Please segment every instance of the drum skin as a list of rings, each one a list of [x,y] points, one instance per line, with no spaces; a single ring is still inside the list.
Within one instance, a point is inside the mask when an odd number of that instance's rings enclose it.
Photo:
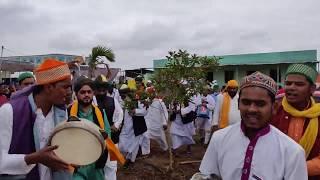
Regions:
[[[92,122],[88,120],[80,118],[80,121],[65,121],[57,125],[49,139],[49,144],[53,146],[54,145],[60,146],[54,151],[59,158],[70,164],[82,166],[83,165],[87,165],[92,163],[99,159],[99,158],[105,149],[105,143],[104,139],[99,130],[99,127]]]

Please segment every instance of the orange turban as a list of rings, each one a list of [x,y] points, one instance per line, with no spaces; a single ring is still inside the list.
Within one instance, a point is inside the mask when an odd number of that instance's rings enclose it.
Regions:
[[[36,80],[36,84],[39,85],[48,84],[63,80],[64,80],[71,77],[71,74],[68,66],[67,63],[54,59],[49,58],[49,59],[44,60],[44,62],[37,67],[34,71],[35,76]]]
[[[227,83],[227,87],[236,88],[238,87],[238,82],[235,80],[229,80]]]

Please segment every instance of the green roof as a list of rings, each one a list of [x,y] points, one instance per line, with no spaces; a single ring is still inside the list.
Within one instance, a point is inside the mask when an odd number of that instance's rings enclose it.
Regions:
[[[223,58],[220,61],[220,66],[241,65],[252,65],[273,64],[277,64],[298,63],[317,62],[317,50],[305,50],[301,51],[292,51],[280,52],[262,53],[248,54],[230,55],[218,56]],[[153,60],[154,68],[160,68],[165,67],[165,65],[167,61],[166,59],[160,59],[158,60]]]

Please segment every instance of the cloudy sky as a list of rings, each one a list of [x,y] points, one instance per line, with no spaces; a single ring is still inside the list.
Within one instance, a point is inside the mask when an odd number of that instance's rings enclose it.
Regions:
[[[219,55],[294,50],[315,49],[320,50],[320,0],[314,0],[171,0],[49,0],[0,0],[0,45],[5,46],[4,56],[19,55],[27,55],[53,53],[61,53],[81,55],[88,55],[93,46],[102,45],[112,48],[116,56],[116,62],[111,64],[112,67],[119,67],[126,69],[143,67],[152,68],[152,60],[165,57],[169,50],[185,49],[192,53],[196,53],[200,55]]]

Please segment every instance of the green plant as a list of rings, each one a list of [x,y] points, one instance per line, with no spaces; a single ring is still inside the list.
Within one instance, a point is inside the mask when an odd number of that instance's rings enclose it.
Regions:
[[[107,66],[107,68],[109,68],[108,65],[101,61],[99,58],[104,57],[111,62],[115,62],[115,56],[112,50],[112,49],[102,46],[95,46],[97,47],[93,47],[90,55],[89,56],[89,63],[88,61],[89,69],[89,74],[88,74],[91,79],[94,75],[94,73],[93,73],[96,68],[97,65],[99,64],[103,64]]]
[[[217,69],[219,63],[220,57],[215,57],[199,56],[195,54],[191,55],[187,51],[184,50],[170,51],[167,57],[167,63],[164,69],[157,69],[152,77],[156,91],[161,94],[165,97],[165,101],[168,105],[174,102],[182,103],[188,101],[194,95],[201,92],[203,88],[207,83],[205,79],[208,71],[213,71]]]

